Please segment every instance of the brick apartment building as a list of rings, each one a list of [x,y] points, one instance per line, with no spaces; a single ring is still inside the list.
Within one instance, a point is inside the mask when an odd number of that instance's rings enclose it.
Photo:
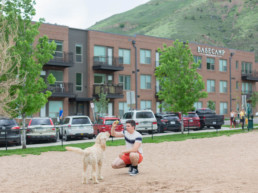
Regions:
[[[64,26],[53,25],[49,24],[43,24],[40,29],[40,35],[46,35],[57,43],[57,52],[54,59],[47,63],[44,67],[43,75],[51,72],[58,80],[52,89],[53,94],[46,106],[40,111],[40,116],[48,116],[55,117],[60,107],[64,109],[64,115],[82,114],[89,115],[93,120],[93,110],[89,104],[96,98],[102,89],[108,94],[109,101],[107,115],[113,115],[120,116],[130,108],[127,103],[126,95],[127,91],[135,91],[136,76],[135,75],[135,60],[137,60],[137,105],[138,109],[150,108],[155,112],[160,112],[159,105],[161,103],[155,95],[159,88],[154,75],[155,68],[159,63],[159,56],[157,49],[162,47],[163,44],[172,45],[174,40],[162,38],[140,35],[130,36],[87,30],[75,29]],[[196,61],[201,60],[200,68],[197,70],[202,76],[205,83],[205,89],[208,93],[208,98],[202,99],[194,105],[197,107],[207,107],[207,103],[210,99],[216,103],[216,112],[229,117],[230,105],[233,110],[241,109],[244,104],[243,99],[249,100],[252,92],[256,91],[256,83],[258,80],[258,74],[256,74],[256,66],[254,53],[232,49],[194,43],[188,43]]]

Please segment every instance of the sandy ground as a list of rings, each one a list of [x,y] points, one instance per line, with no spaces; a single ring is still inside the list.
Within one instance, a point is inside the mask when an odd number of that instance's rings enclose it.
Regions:
[[[156,144],[143,144],[144,152],[144,159],[142,163],[139,167],[140,174],[136,176],[129,176],[126,168],[115,170],[110,167],[112,161],[124,147],[107,147],[105,154],[105,160],[103,170],[103,176],[106,178],[98,184],[93,184],[91,180],[88,184],[81,184],[82,162],[82,157],[73,152],[50,152],[44,153],[38,156],[34,155],[28,155],[24,157],[18,156],[12,156],[0,157],[0,192],[7,193],[77,193],[91,192],[95,193],[107,193],[111,192],[116,193],[133,193],[137,192],[144,193],[158,192],[165,193],[190,193],[194,192],[199,193],[258,193],[258,132],[254,131],[249,133],[214,138],[196,139],[178,142],[167,142]]]

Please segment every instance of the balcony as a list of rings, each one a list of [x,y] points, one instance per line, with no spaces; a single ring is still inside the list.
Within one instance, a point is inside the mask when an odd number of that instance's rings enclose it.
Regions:
[[[97,85],[93,85],[93,96],[98,97],[101,92],[103,92],[107,94],[107,98],[122,98],[124,97],[123,92],[123,85],[121,84],[116,85],[112,84],[99,84]]]
[[[50,66],[67,67],[72,67],[74,62],[73,57],[73,53],[71,52],[57,52],[53,55],[53,59],[49,60],[45,65],[46,66]]]
[[[122,71],[124,69],[123,64],[123,58],[119,57],[120,58],[110,57],[94,56],[93,59],[93,70],[103,70],[118,71]]]
[[[253,81],[258,82],[258,72],[256,71],[246,72],[248,71],[242,71],[241,76],[243,81],[244,80]]]
[[[74,92],[73,91],[73,83],[56,82],[55,84],[51,85],[48,86],[48,90],[52,92],[52,97],[65,97],[74,98],[75,96]]]
[[[245,91],[242,90],[241,94],[244,95],[246,95],[246,99],[247,101],[251,99],[253,92],[254,91],[247,91],[243,90]]]

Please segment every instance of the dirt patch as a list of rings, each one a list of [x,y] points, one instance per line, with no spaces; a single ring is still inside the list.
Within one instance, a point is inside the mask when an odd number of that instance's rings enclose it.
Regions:
[[[28,155],[24,157],[18,156],[14,156],[0,157],[0,192],[11,193],[80,193],[92,192],[101,193],[117,192],[130,193],[138,192],[145,193],[155,192],[168,193],[174,192],[177,193],[186,192],[193,193],[244,193],[255,193],[258,189],[258,174],[257,170],[258,166],[258,132],[253,132],[248,133],[214,138],[198,139],[190,140],[179,142],[167,142],[156,144],[143,144],[144,155],[144,159],[142,163],[139,167],[140,174],[133,177],[128,175],[127,168],[118,170],[112,169],[110,165],[113,160],[124,147],[108,147],[105,153],[105,161],[103,169],[103,176],[106,178],[98,184],[93,184],[91,180],[89,184],[81,184],[82,164],[82,157],[72,152],[50,152],[44,153],[38,156],[32,155]]]

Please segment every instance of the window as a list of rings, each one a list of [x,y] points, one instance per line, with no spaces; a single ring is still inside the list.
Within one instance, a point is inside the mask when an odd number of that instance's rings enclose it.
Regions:
[[[133,115],[133,112],[128,112],[123,115],[123,119],[132,119]]]
[[[63,109],[63,101],[49,101],[49,117],[53,118],[57,118],[59,115],[59,110],[60,108]]]
[[[53,70],[49,70],[48,72],[54,74],[52,75],[56,78],[56,82],[63,82],[63,71]]]
[[[227,93],[227,81],[220,81],[220,93]]]
[[[207,104],[207,108],[213,109],[208,105],[210,105],[214,104],[214,110],[216,110],[216,102],[214,101],[209,102],[208,100]]]
[[[140,49],[140,63],[143,64],[151,64],[151,51],[149,50]]]
[[[127,103],[125,102],[119,102],[119,117],[122,117],[125,112],[129,111],[129,108]]]
[[[127,49],[119,49],[119,63],[122,64],[130,64],[131,51]]]
[[[215,69],[214,65],[215,61],[214,58],[207,58],[207,69],[210,70],[214,70]]]
[[[195,102],[194,105],[195,109],[199,109],[203,107],[203,106],[202,102]]]
[[[215,80],[207,80],[207,92],[215,92]]]
[[[76,73],[76,91],[82,91],[82,74],[80,73]]]
[[[54,40],[49,40],[49,42],[50,42],[54,41],[56,44],[56,50],[54,56],[56,58],[63,58],[63,42],[62,41]]]
[[[140,105],[142,110],[147,109],[151,109],[151,101],[145,100],[141,100]]]
[[[122,83],[123,85],[123,90],[131,90],[131,76],[127,75],[119,75],[119,83]]]
[[[195,63],[199,63],[200,60],[200,64],[198,68],[201,69],[202,65],[202,57],[200,56],[194,56],[194,61]]]
[[[236,90],[240,89],[239,88],[239,83],[240,82],[236,81]]]
[[[76,53],[75,51],[76,55],[75,53],[76,61],[76,62],[81,63],[82,61],[82,45],[78,44],[76,44],[75,47]]]
[[[228,71],[227,70],[227,60],[221,60],[223,59],[219,60],[219,71],[224,72]]]
[[[224,115],[228,113],[228,111],[227,102],[221,102],[220,105],[220,115]]]
[[[242,83],[242,93],[245,94],[251,94],[252,92],[252,83]]]
[[[140,78],[140,85],[141,89],[151,89],[151,76],[149,75],[141,75]]]
[[[112,84],[113,82],[113,76],[111,75],[101,74],[95,73],[94,76],[94,84]]]
[[[111,65],[113,64],[113,48],[109,47],[101,46],[94,46],[94,64],[98,64]]]
[[[246,74],[251,73],[252,73],[252,63],[244,62],[242,62],[242,73]]]
[[[239,64],[237,60],[236,63],[236,70],[238,70]]]

